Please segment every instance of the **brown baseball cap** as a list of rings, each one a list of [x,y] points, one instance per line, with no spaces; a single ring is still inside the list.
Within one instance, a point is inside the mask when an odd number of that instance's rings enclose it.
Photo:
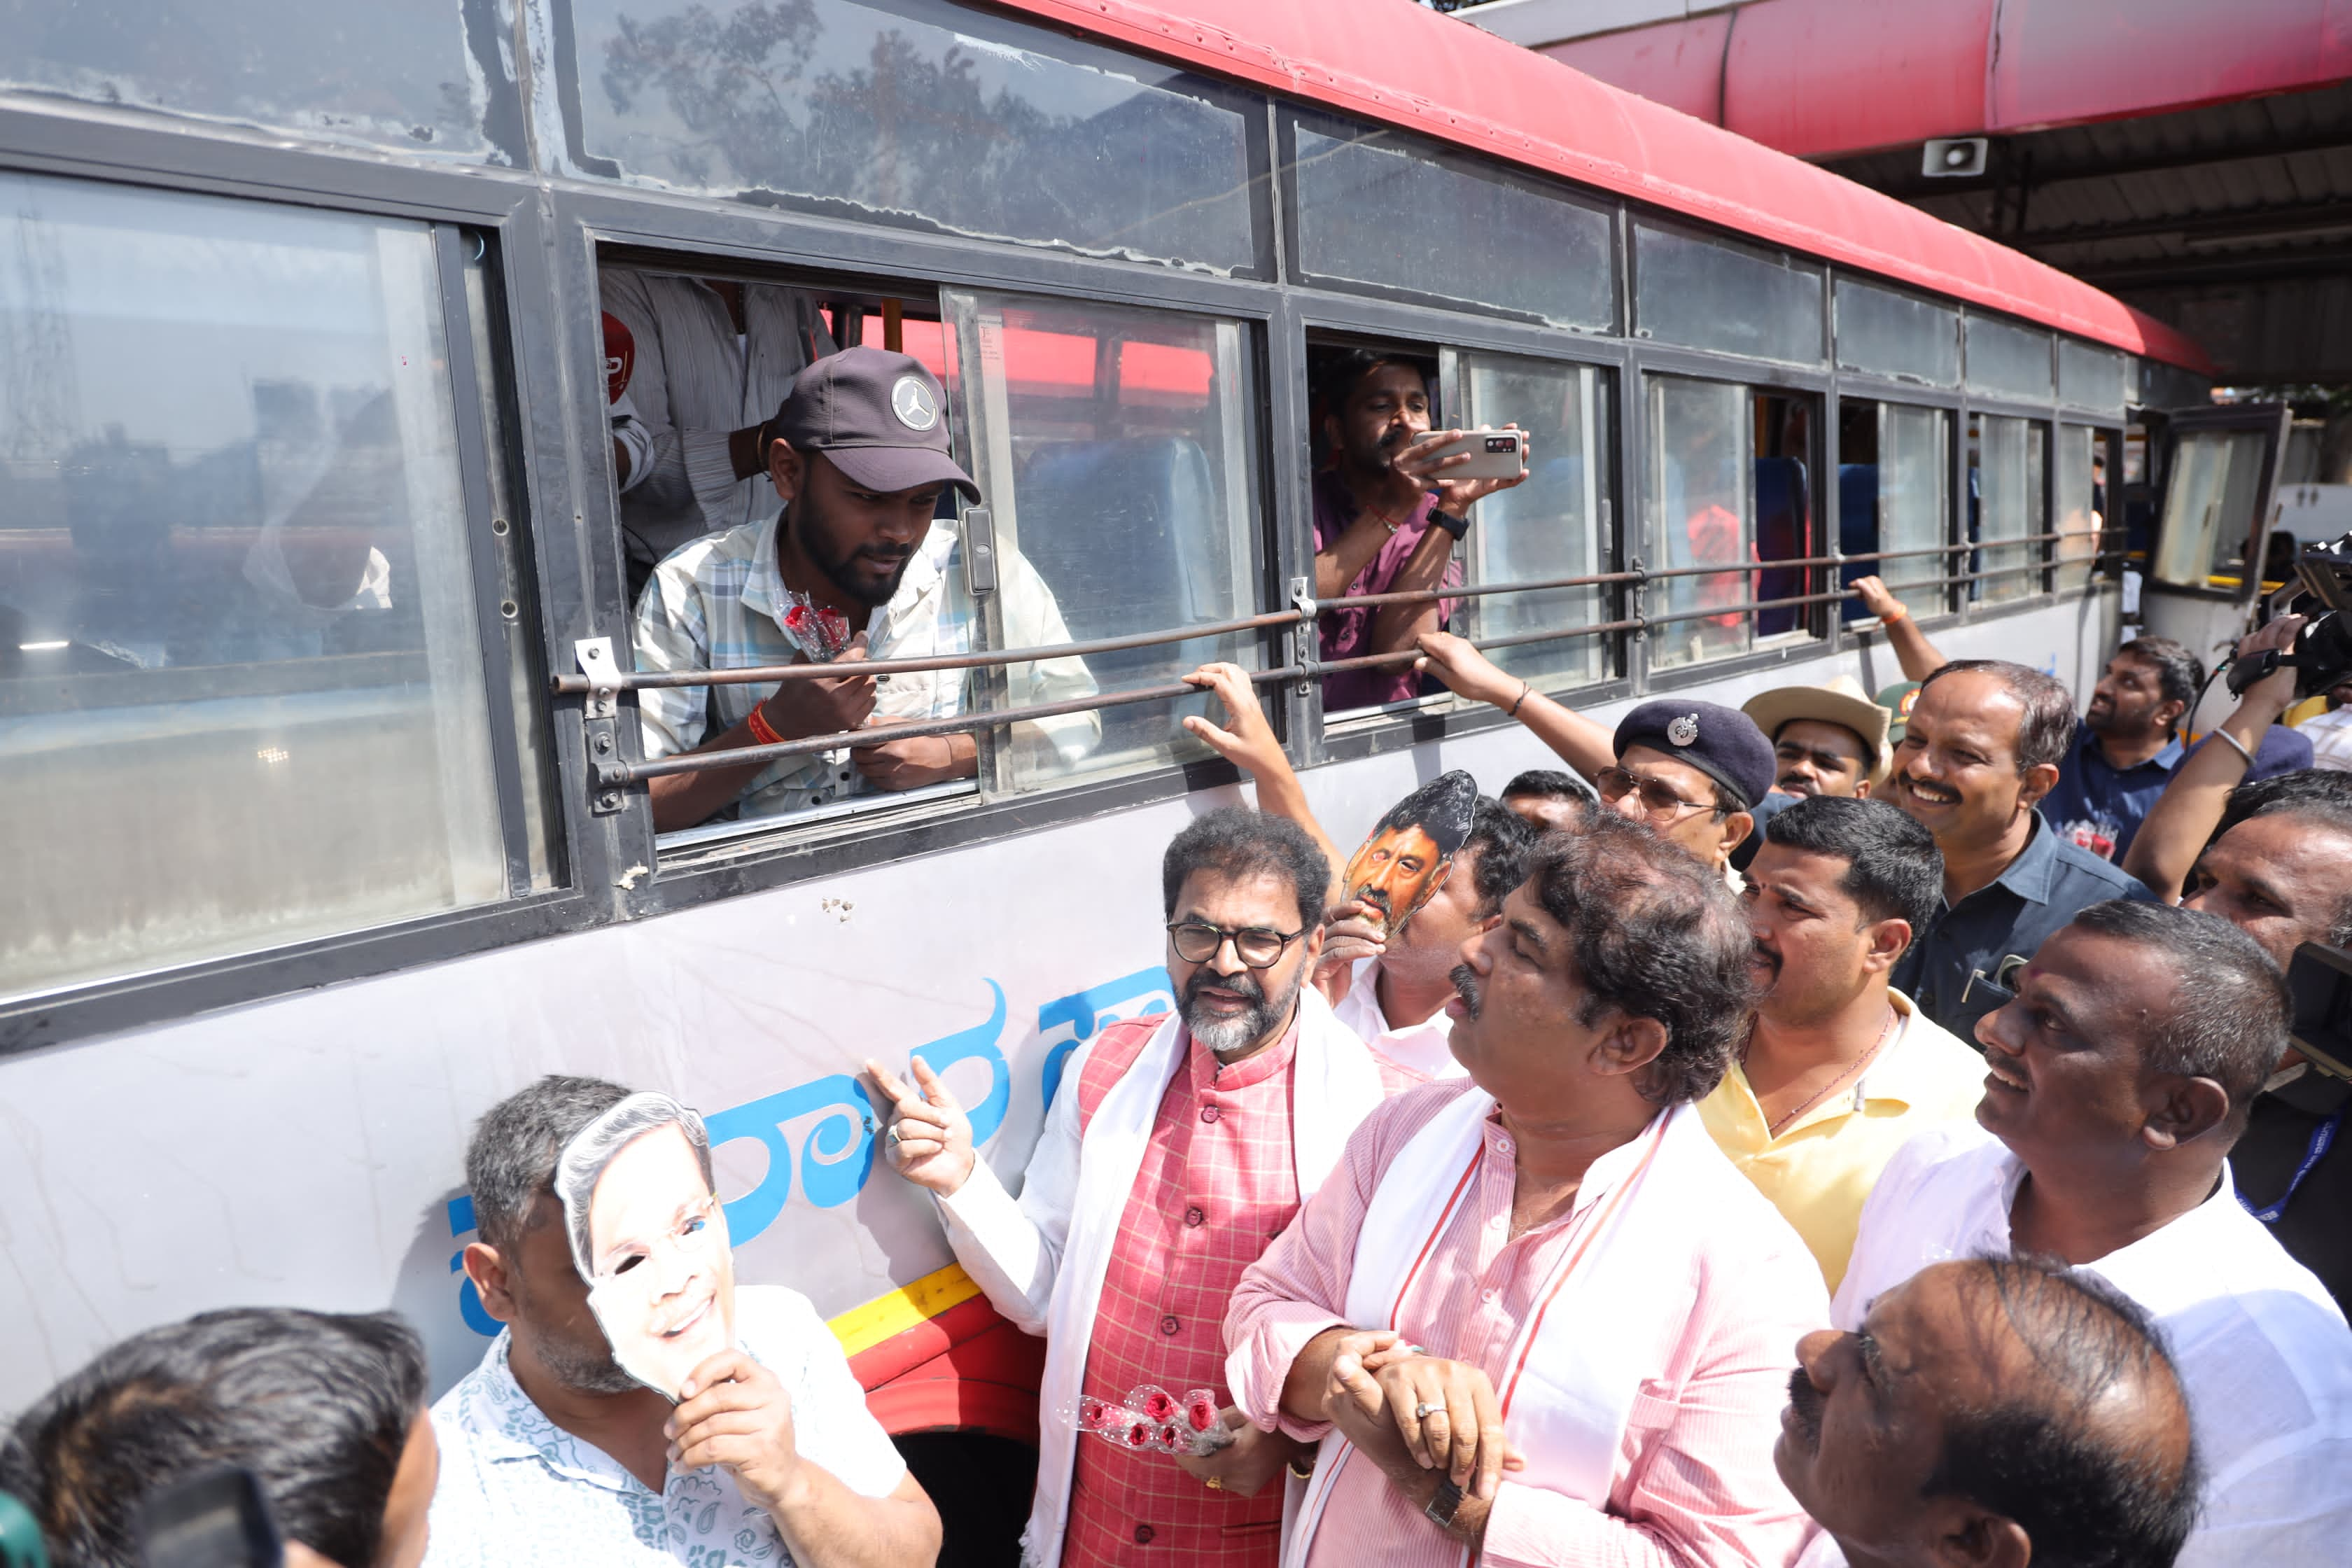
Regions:
[[[913,356],[860,345],[816,360],[798,374],[770,429],[799,451],[820,451],[854,483],[866,489],[889,494],[933,484],[953,484],[976,504],[982,499],[978,486],[951,458],[943,393],[936,378]]]

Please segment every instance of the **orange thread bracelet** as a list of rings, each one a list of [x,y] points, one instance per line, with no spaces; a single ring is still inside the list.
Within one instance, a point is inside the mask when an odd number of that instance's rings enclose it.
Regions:
[[[1898,602],[1895,605],[1893,614],[1880,616],[1882,627],[1890,626],[1907,617],[1909,613],[1907,605],[1903,605]]]
[[[746,722],[755,739],[763,744],[784,744],[784,740],[765,719],[761,706],[755,706],[751,711]]]

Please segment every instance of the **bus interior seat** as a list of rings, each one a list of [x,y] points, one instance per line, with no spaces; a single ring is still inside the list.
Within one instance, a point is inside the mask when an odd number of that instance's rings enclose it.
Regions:
[[[1187,437],[1147,437],[1043,444],[1033,451],[1021,468],[1016,490],[1019,549],[1052,591],[1073,640],[1085,641],[1231,617],[1229,572],[1219,560],[1220,531],[1203,525],[1217,508],[1212,468],[1200,443]],[[1087,668],[1104,692],[1161,682],[1220,655],[1219,638],[1201,638],[1087,657]],[[1166,742],[1171,724],[1167,713],[1154,704],[1102,710],[1104,752]]]
[[[1839,468],[1840,551],[1850,555],[1874,553],[1879,549],[1877,464],[1842,464]],[[1856,561],[1841,567],[1840,586],[1849,585],[1863,575],[1885,575],[1889,563]],[[1870,617],[1859,599],[1847,599],[1841,606],[1842,619],[1850,622]]]
[[[1801,558],[1811,554],[1811,512],[1806,464],[1790,457],[1755,458],[1756,542],[1758,558],[1764,562]],[[1766,569],[1756,574],[1758,602],[1801,595],[1806,592],[1807,568]],[[1804,606],[1793,605],[1757,613],[1755,631],[1759,638],[1798,630],[1805,622]]]

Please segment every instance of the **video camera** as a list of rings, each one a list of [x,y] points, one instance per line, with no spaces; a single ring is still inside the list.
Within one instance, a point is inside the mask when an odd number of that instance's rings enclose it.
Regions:
[[[2352,1079],[2352,952],[2305,942],[2293,953],[2287,975],[2294,1004],[2290,1031],[2292,1043],[2315,1069],[2339,1079]]]
[[[2231,663],[2226,686],[2235,697],[2284,666],[2298,669],[2296,694],[2299,700],[2323,693],[2352,673],[2352,532],[2331,542],[2305,548],[2295,563],[2296,581],[2286,584],[2271,601],[2272,615],[2281,614],[2305,594],[2315,597],[2324,607],[2302,628],[2291,651],[2269,650]]]

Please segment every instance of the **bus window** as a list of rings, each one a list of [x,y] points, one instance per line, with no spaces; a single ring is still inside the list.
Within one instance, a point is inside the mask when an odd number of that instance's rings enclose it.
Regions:
[[[1876,557],[1885,553],[1932,551],[1947,542],[1950,415],[1943,410],[1849,398],[1840,403],[1840,462],[1838,473],[1841,549],[1846,555]],[[1873,574],[1885,581],[1915,616],[1939,616],[1948,608],[1948,591],[1936,581],[1948,571],[1950,554],[1895,553],[1892,558],[1853,561],[1841,569],[1843,584]],[[1842,607],[1847,621],[1868,618],[1859,599],[1848,599]]]
[[[1611,373],[1605,369],[1481,353],[1459,354],[1456,377],[1466,392],[1465,420],[1481,425],[1517,424],[1530,433],[1530,474],[1526,483],[1479,501],[1466,547],[1473,582],[1483,584],[1544,581],[1609,573],[1611,550],[1605,521],[1613,489],[1610,467]],[[1556,632],[1617,620],[1616,595],[1603,585],[1491,595],[1471,600],[1470,629],[1477,639],[1512,638],[1548,630]],[[1495,648],[1489,655],[1500,667],[1544,689],[1555,690],[1603,679],[1610,673],[1609,643],[1588,637]]]
[[[1652,599],[1651,660],[1661,668],[1742,653],[1762,641],[1811,635],[1821,619],[1812,605],[1785,603],[1816,592],[1827,574],[1802,564],[1773,568],[1770,562],[1808,560],[1819,554],[1811,483],[1816,405],[1811,398],[1671,376],[1650,377],[1652,464],[1650,494],[1658,572],[1666,573],[1664,610]],[[1764,570],[1708,573],[1693,568],[1761,564]]]
[[[2264,476],[2269,437],[2260,430],[2185,430],[2179,436],[2164,498],[2153,576],[2159,583],[2205,589],[2210,576],[2241,577],[2244,574],[2249,526]]]
[[[2054,472],[2058,540],[2054,542],[2053,554],[2060,563],[2053,574],[2053,586],[2060,592],[2081,588],[2089,582],[2100,546],[2100,531],[2104,526],[2095,469],[2100,464],[2100,432],[2087,426],[2067,424],[2059,426],[2056,464]]]
[[[2046,426],[2023,418],[1985,415],[1975,417],[1971,431],[1972,500],[1975,512],[1972,538],[1980,546],[1972,571],[1980,575],[1974,585],[1978,603],[1993,604],[2022,598],[2041,592],[2040,574],[2032,568],[2044,557],[2039,542],[1996,546],[2002,540],[2025,541],[2046,531]]]
[[[1966,317],[1967,383],[1971,391],[2003,397],[2046,403],[2053,395],[2052,334],[2046,331],[2024,328],[1971,313]]]
[[[576,51],[558,68],[577,79],[584,172],[727,199],[770,192],[826,213],[1125,258],[1169,259],[1232,275],[1258,272],[1263,223],[1253,172],[1253,122],[1237,96],[1138,56],[1116,54],[1030,25],[932,0],[869,5],[845,1],[578,0],[568,8]]]
[[[2058,390],[2061,402],[2085,408],[2120,412],[2126,403],[2128,360],[2122,353],[2061,337],[2058,341]]]
[[[1107,305],[1050,302],[993,294],[947,292],[950,394],[971,419],[972,471],[990,506],[1000,565],[990,624],[1006,647],[1100,639],[1230,621],[1255,613],[1259,505],[1250,462],[1257,443],[1244,328],[1237,321]],[[1179,723],[1190,712],[1214,717],[1207,695],[1121,705],[1015,727],[997,745],[997,790],[1025,790],[1068,779],[1124,773],[1209,754]],[[1008,668],[986,678],[993,706],[1056,700],[1076,683],[1108,693],[1169,683],[1209,659],[1258,665],[1256,634],[1230,633]],[[1023,573],[1034,577],[1066,629],[1060,637],[1022,636],[1007,621]]]
[[[1634,226],[1635,336],[1694,348],[1795,363],[1819,364],[1824,357],[1822,268],[1782,252],[1763,250],[1638,222]]]
[[[1914,381],[1938,387],[1958,387],[1960,378],[1958,313],[1952,308],[1841,276],[1834,280],[1835,340],[1839,365],[1843,368]]]
[[[1370,286],[1371,291],[1449,299],[1590,331],[1613,331],[1616,321],[1615,256],[1607,210],[1541,190],[1492,167],[1471,172],[1419,149],[1392,130],[1352,127],[1344,134],[1328,134],[1299,122],[1295,129],[1297,161],[1288,170],[1295,203],[1298,275],[1304,279]]]
[[[13,347],[0,392],[8,525],[0,541],[0,850],[13,870],[0,905],[0,972],[14,994],[245,952],[501,899],[510,889],[459,460],[457,407],[433,231],[422,225],[218,197],[0,175],[0,225],[16,264],[0,273],[0,317]]]

